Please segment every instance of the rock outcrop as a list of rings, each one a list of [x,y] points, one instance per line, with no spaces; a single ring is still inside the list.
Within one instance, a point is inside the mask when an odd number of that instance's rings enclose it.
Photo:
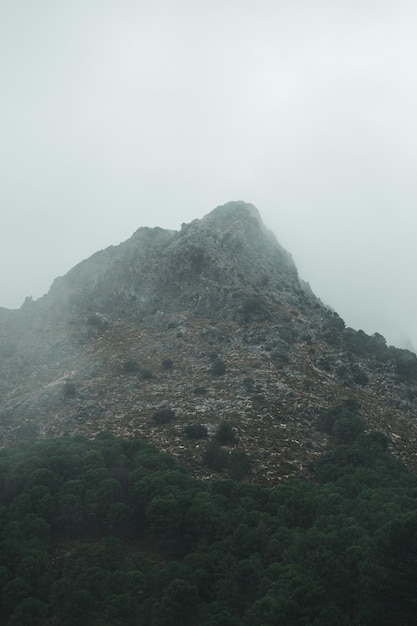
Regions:
[[[300,288],[296,268],[291,257],[278,243],[273,233],[265,228],[256,207],[242,202],[233,202],[216,209],[202,219],[183,225],[179,232],[164,230],[160,228],[140,228],[128,241],[95,254],[75,267],[65,276],[55,281],[47,297],[50,305],[65,307],[73,311],[111,313],[138,320],[159,311],[172,312],[185,310],[222,319],[240,319],[248,297],[257,297],[264,300],[265,307],[273,294]]]
[[[416,466],[417,359],[412,352],[387,347],[384,338],[347,329],[338,315],[323,305],[298,276],[293,260],[263,223],[255,206],[234,201],[182,227],[180,231],[140,228],[128,241],[98,252],[55,281],[47,295],[36,301],[27,300],[19,311],[0,311],[0,435],[5,446],[20,438],[55,436],[65,433],[83,433],[92,437],[105,428],[121,436],[145,438],[176,457],[195,474],[204,477],[213,474],[203,462],[206,440],[188,438],[187,432],[207,432],[210,437],[225,420],[235,432],[234,446],[252,458],[251,479],[270,483],[289,476],[308,473],[309,464],[333,442],[331,436],[320,428],[320,415],[329,408],[353,405],[359,409],[368,429],[378,429],[388,437],[391,451],[412,467]],[[160,414],[173,416],[164,423],[153,418]]]

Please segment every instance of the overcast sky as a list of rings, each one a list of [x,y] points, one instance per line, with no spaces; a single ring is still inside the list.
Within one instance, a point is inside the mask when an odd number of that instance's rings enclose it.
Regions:
[[[381,332],[391,344],[417,347],[415,270],[417,266],[416,228],[417,216],[417,38],[415,34],[417,3],[404,0],[174,0],[2,0],[0,8],[0,306],[18,308],[26,296],[37,298],[47,291],[54,278],[99,249],[124,241],[140,226],[175,228],[232,199],[255,203],[268,227],[292,254],[303,279],[354,328]]]

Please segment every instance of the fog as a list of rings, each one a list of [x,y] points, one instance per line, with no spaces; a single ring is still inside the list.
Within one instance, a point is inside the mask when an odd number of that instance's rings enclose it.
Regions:
[[[29,294],[36,299],[47,291],[53,279],[99,249],[126,239],[141,225],[175,228],[232,199],[255,203],[268,227],[292,254],[301,276],[309,281],[315,293],[339,313],[354,328],[383,333],[389,342],[404,347],[417,346],[415,315],[417,297],[414,285],[417,183],[415,173],[417,146],[416,4],[411,2],[382,0],[319,1],[215,0],[209,3],[185,1],[76,0],[66,3],[49,0],[2,2],[0,9],[0,209],[0,306],[17,308]]]

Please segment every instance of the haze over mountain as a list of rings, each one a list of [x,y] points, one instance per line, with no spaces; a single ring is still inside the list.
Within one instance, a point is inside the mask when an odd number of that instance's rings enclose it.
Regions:
[[[300,274],[353,328],[380,332],[394,345],[417,346],[415,321],[416,293],[412,287],[417,260],[415,243],[417,190],[415,181],[417,84],[414,66],[417,43],[414,30],[417,14],[416,3],[374,1],[282,3],[269,0],[199,3],[158,1],[147,3],[128,0],[55,2],[40,0],[35,3],[2,2],[0,7],[1,129],[0,162],[0,267],[0,306],[18,308],[27,296],[39,297],[48,291],[53,279],[98,250],[125,240],[139,225],[175,229],[232,198],[250,199],[261,211],[265,222],[295,257]]]
[[[264,224],[254,205],[233,201],[181,227],[180,231],[141,227],[124,243],[97,252],[55,280],[48,294],[35,301],[27,299],[19,311],[0,310],[0,421],[3,446],[19,439],[82,433],[92,437],[106,429],[120,436],[145,438],[174,456],[198,475],[211,476],[211,470],[204,465],[205,438],[212,438],[225,422],[234,436],[225,443],[235,445],[252,460],[252,480],[268,482],[308,472],[309,464],[333,442],[329,420],[335,419],[333,411],[354,410],[366,429],[382,431],[392,452],[413,468],[415,463],[417,392],[417,358],[412,352],[388,346],[380,333],[370,336],[347,327],[337,313],[325,306],[299,276],[293,259]],[[345,417],[347,429],[357,423]],[[189,430],[201,433],[199,437],[188,437]]]

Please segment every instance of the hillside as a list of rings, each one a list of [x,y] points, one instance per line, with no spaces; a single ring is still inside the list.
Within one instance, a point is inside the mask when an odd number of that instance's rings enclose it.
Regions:
[[[220,441],[222,451],[229,456],[233,451],[248,455],[252,466],[248,479],[269,484],[294,475],[309,475],[309,464],[334,443],[335,435],[324,424],[323,413],[333,408],[348,409],[361,416],[368,430],[379,430],[387,436],[391,452],[415,469],[417,390],[417,359],[413,353],[387,346],[383,337],[347,329],[342,319],[316,297],[298,275],[294,261],[263,224],[256,207],[236,201],[217,208],[202,219],[183,225],[180,231],[140,228],[128,241],[98,252],[55,281],[47,295],[37,301],[27,300],[19,311],[0,311],[0,418],[3,447],[18,440],[81,433],[91,437],[106,429],[118,436],[143,438],[176,458],[197,477],[216,476],[216,466],[209,467],[204,459],[206,450],[223,421],[233,428],[234,441]],[[189,426],[204,427],[193,431]]]

